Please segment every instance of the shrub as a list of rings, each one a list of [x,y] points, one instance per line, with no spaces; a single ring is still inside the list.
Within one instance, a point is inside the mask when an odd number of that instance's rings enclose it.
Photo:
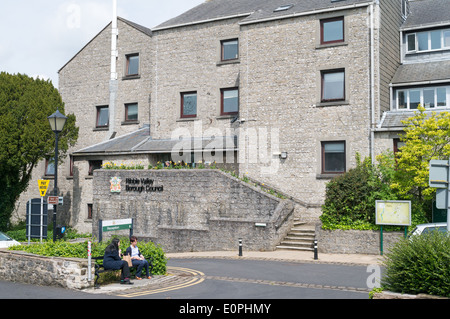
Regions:
[[[386,253],[383,263],[386,269],[381,282],[383,289],[395,292],[413,294],[417,294],[421,293],[446,297],[450,297],[450,235],[435,231],[431,233],[413,237],[402,240],[393,245],[388,253]]]
[[[322,208],[323,213],[320,218],[323,224],[323,229],[358,229],[363,230],[374,229],[378,229],[375,224],[375,200],[390,200],[397,199],[396,196],[389,186],[389,181],[392,177],[393,161],[393,154],[386,154],[379,158],[379,165],[372,165],[370,157],[362,161],[357,153],[357,166],[344,174],[338,176],[329,182],[326,187],[326,194],[325,203]]]
[[[18,250],[43,256],[55,257],[78,258],[87,259],[87,251],[88,241],[81,243],[71,243],[63,241],[46,241],[41,244],[21,245],[13,246],[8,249],[13,250]],[[167,260],[161,247],[151,242],[139,242],[138,246],[141,252],[145,256],[153,256],[153,274],[158,275],[164,275],[166,272],[166,268]],[[91,246],[92,256],[103,256],[106,247],[111,241],[102,243],[94,242],[93,241]],[[122,245],[122,250],[124,253],[126,248],[129,244],[129,239],[126,237],[120,238]]]

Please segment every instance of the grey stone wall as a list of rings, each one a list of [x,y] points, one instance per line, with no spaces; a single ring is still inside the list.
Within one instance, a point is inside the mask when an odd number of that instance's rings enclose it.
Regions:
[[[318,249],[319,253],[353,254],[373,254],[375,255],[380,254],[380,231],[339,230],[323,230],[319,223],[316,227],[316,236],[318,243]],[[399,232],[383,232],[383,252],[385,253],[389,251],[389,247],[403,237],[405,233]]]
[[[19,282],[36,285],[55,286],[72,289],[81,289],[89,287],[93,284],[93,281],[88,281],[88,264],[87,259],[50,257],[45,257],[18,251],[9,251],[5,249],[0,249],[0,279],[8,281]]]
[[[133,233],[142,239],[148,239],[160,244],[166,252],[228,250],[237,249],[239,237],[243,239],[247,250],[273,250],[290,228],[293,222],[294,204],[289,200],[282,200],[218,170],[177,170],[98,170],[94,172],[93,190],[94,194],[93,231],[94,236],[99,236],[98,220],[133,218],[135,222]],[[110,193],[110,181],[111,177],[120,177],[122,190],[118,193]],[[112,235],[108,233],[103,233],[104,238]],[[128,179],[138,179],[133,184]],[[122,231],[125,236],[128,231]]]

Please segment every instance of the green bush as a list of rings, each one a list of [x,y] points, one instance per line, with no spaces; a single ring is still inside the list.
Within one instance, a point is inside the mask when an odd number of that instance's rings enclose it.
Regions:
[[[379,165],[372,165],[370,157],[362,161],[357,153],[357,166],[345,173],[336,177],[327,184],[325,202],[322,208],[323,213],[320,218],[323,224],[323,229],[358,229],[362,230],[379,229],[375,224],[375,204],[376,200],[392,200],[397,199],[396,196],[389,186],[389,181],[392,177],[393,161],[393,154],[389,154],[379,158]]]
[[[18,250],[43,256],[55,257],[78,258],[87,259],[87,251],[88,241],[81,243],[71,243],[63,241],[46,241],[41,244],[21,245],[13,246],[8,249],[13,250]],[[142,254],[147,257],[152,256],[153,258],[153,274],[158,275],[164,275],[166,272],[166,268],[167,260],[161,247],[151,242],[139,242],[138,246]],[[99,243],[93,241],[91,246],[92,256],[103,256],[106,247],[110,242]],[[129,239],[126,237],[120,238],[121,242],[122,252],[125,252],[126,247],[129,245]]]
[[[388,253],[386,253],[383,263],[386,269],[382,278],[381,283],[383,289],[395,292],[411,294],[417,294],[421,293],[446,297],[450,297],[450,235],[435,231],[431,233],[413,237],[402,240],[393,245]]]

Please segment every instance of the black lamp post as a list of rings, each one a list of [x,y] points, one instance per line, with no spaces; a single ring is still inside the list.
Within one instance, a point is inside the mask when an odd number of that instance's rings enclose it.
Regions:
[[[58,110],[50,116],[48,118],[52,130],[55,134],[55,163],[54,186],[54,196],[58,196],[57,191],[58,166],[58,134],[62,131],[64,126],[67,119],[64,115]],[[53,205],[53,241],[56,242],[56,219],[57,205]]]

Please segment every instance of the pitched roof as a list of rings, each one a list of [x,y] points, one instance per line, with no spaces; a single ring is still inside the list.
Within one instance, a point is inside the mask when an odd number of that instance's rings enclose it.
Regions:
[[[406,20],[403,24],[401,30],[417,28],[422,28],[428,26],[433,26],[437,25],[450,24],[450,4],[448,0],[410,0],[409,2],[410,12]]]
[[[198,149],[201,145],[201,150],[214,150],[218,151],[225,150],[236,150],[238,146],[236,136],[220,137],[187,138],[181,139],[165,139],[155,140],[151,138],[149,126],[146,126],[134,132],[113,139],[96,144],[74,152],[73,156],[82,156],[106,154],[141,153],[171,153],[173,149],[191,150]]]
[[[159,25],[152,29],[153,31],[181,26],[237,17],[243,17],[242,24],[253,23],[270,19],[274,19],[287,18],[293,15],[306,14],[313,14],[317,11],[326,9],[333,10],[349,6],[357,6],[374,2],[371,0],[211,0],[203,3],[182,14]],[[287,10],[276,10],[278,7],[292,5]]]
[[[392,84],[397,85],[414,83],[421,82],[444,81],[450,81],[450,61],[436,61],[434,62],[417,63],[409,64],[404,64],[399,66],[391,82]]]

